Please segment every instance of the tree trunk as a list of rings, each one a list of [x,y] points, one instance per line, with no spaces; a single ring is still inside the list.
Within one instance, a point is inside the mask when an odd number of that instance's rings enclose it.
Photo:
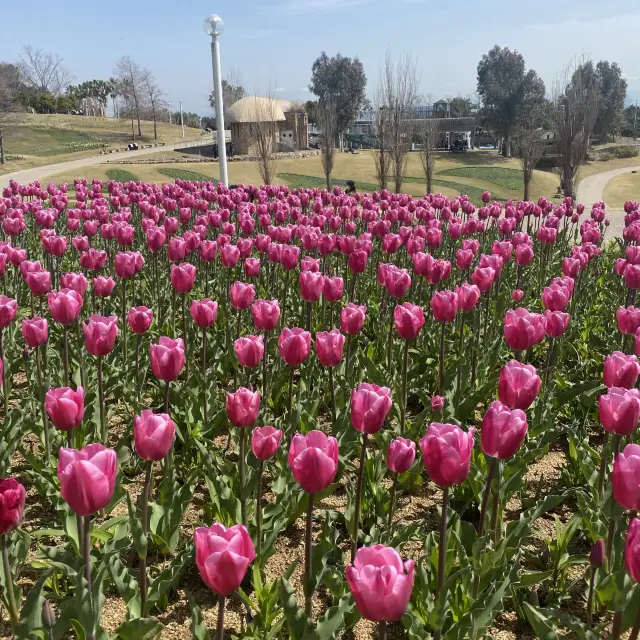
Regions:
[[[529,195],[530,177],[527,177],[526,172],[524,174],[524,194],[523,199],[525,202],[529,201]]]
[[[132,133],[132,137],[135,142],[135,128],[134,124],[133,109],[131,112],[131,117]]]
[[[158,140],[157,139],[157,132],[156,115],[155,106],[153,109],[153,117],[154,135],[154,139]]]
[[[3,165],[5,164],[4,140],[4,135],[2,130],[0,130],[0,164]]]

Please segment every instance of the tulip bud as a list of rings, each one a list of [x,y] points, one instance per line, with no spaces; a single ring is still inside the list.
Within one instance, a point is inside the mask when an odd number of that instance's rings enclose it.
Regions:
[[[49,600],[45,599],[43,603],[42,610],[42,621],[44,625],[47,629],[52,629],[56,622],[56,617],[52,606]]]
[[[589,557],[589,560],[592,567],[598,568],[603,566],[605,561],[605,544],[603,539],[599,539],[592,547]]]

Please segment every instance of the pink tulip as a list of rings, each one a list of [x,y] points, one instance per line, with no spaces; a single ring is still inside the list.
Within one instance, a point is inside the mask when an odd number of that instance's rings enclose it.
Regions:
[[[207,298],[208,299],[196,300],[193,301],[190,307],[190,311],[193,321],[200,329],[207,329],[213,326],[217,320],[218,308],[218,303]]]
[[[83,323],[83,329],[86,349],[91,355],[98,356],[105,356],[113,350],[118,333],[118,319],[116,316],[104,317],[93,314],[90,318],[88,323]]]
[[[476,267],[472,274],[472,282],[479,287],[480,291],[484,293],[490,289],[496,277],[496,273],[494,269],[490,267],[480,268],[482,267]]]
[[[616,313],[616,318],[619,331],[626,335],[634,335],[640,328],[640,307],[628,306],[630,307],[619,307]]]
[[[608,390],[608,393],[599,397],[599,413],[601,424],[606,431],[619,435],[629,436],[636,428],[640,419],[640,391],[633,389],[629,390],[618,387],[613,387]]]
[[[101,297],[109,297],[113,291],[116,284],[114,280],[110,277],[97,276],[93,280],[93,289],[96,296]]]
[[[414,339],[417,337],[425,323],[424,313],[421,307],[408,302],[406,302],[395,307],[394,312],[394,320],[397,333],[402,338],[408,340]]]
[[[282,436],[282,431],[278,430],[271,426],[255,427],[252,432],[251,445],[252,451],[256,458],[263,461],[270,459],[277,452]]]
[[[414,560],[404,562],[395,549],[378,544],[371,547],[363,547],[358,550],[352,564],[347,565],[345,572],[346,578],[355,600],[357,608],[362,617],[368,620],[394,622],[399,620],[406,613],[411,596],[414,580]]]
[[[88,286],[88,282],[83,273],[65,273],[60,279],[61,288],[70,289],[76,291],[79,295],[83,297]]]
[[[535,366],[522,364],[514,359],[501,368],[498,390],[498,395],[500,402],[512,409],[519,409],[525,411],[529,408],[537,396],[539,392],[541,384],[541,380],[536,371]]]
[[[321,298],[323,286],[323,275],[317,272],[307,271],[302,271],[299,275],[300,292],[302,300],[309,302],[317,302]]]
[[[53,291],[48,294],[48,304],[51,315],[54,321],[60,324],[67,325],[74,324],[78,318],[82,309],[83,303],[82,297],[74,290],[67,289],[63,289],[59,291]]]
[[[624,557],[626,567],[629,573],[636,583],[640,582],[640,518],[634,518],[630,523],[625,542]]]
[[[247,284],[236,280],[230,288],[230,297],[232,306],[236,309],[245,309],[249,308],[255,297],[255,287],[251,284]]]
[[[635,355],[626,355],[622,352],[616,351],[606,357],[604,364],[604,382],[607,387],[620,387],[630,389],[635,386],[637,379],[640,374],[640,365]]]
[[[512,410],[499,401],[492,402],[483,419],[481,431],[481,446],[484,453],[491,457],[504,460],[512,457],[520,447],[526,435],[528,428],[526,416],[524,412],[518,409]]]
[[[461,249],[456,250],[456,265],[459,269],[464,271],[468,270],[471,266],[475,257],[473,251],[469,250]]]
[[[513,301],[517,303],[521,302],[525,295],[524,291],[520,289],[517,289],[512,291],[511,297]]]
[[[531,313],[526,309],[522,308],[518,308],[513,310],[508,311],[504,320],[504,335],[505,341],[510,347],[516,351],[524,351],[540,343],[545,338],[545,321],[544,316],[535,313]]]
[[[128,314],[128,322],[129,326],[135,334],[142,335],[148,331],[153,321],[153,310],[144,306],[140,306],[138,307],[130,307]]]
[[[544,314],[545,324],[545,334],[551,338],[559,338],[566,332],[570,319],[570,314],[557,311],[551,311],[547,310]]]
[[[117,468],[117,455],[114,450],[105,448],[102,444],[94,443],[86,446],[80,450],[65,448],[60,448],[57,473],[60,484],[61,496],[78,516],[90,516],[107,506],[112,498],[115,487]]]
[[[316,352],[319,360],[323,366],[330,367],[337,366],[342,360],[345,341],[345,336],[339,330],[335,329],[329,332],[317,332],[315,338]]]
[[[403,298],[407,293],[411,286],[411,278],[407,270],[395,268],[393,265],[389,265],[389,268],[386,273],[385,282],[386,289],[390,296],[397,299]]]
[[[238,427],[248,427],[253,425],[257,419],[260,408],[260,394],[245,388],[240,388],[234,393],[226,393],[226,405],[225,405],[227,417],[233,426]]]
[[[0,479],[0,536],[9,533],[20,525],[23,519],[26,499],[26,492],[24,487],[19,481],[12,477]]]
[[[629,444],[615,458],[611,479],[614,499],[624,508],[631,510],[636,510],[640,509],[640,446],[636,444]]]
[[[228,268],[234,268],[238,262],[240,258],[240,253],[239,249],[235,246],[230,244],[225,244],[220,250],[220,258],[223,265]]]
[[[215,523],[210,527],[198,527],[194,532],[194,539],[196,551],[196,564],[202,579],[209,588],[219,596],[224,597],[228,596],[240,587],[245,576],[249,565],[255,558],[255,550],[250,536],[246,528],[242,525],[236,525],[227,529],[223,524]]]
[[[338,443],[334,437],[329,437],[321,431],[313,430],[305,435],[297,433],[293,438],[289,449],[288,462],[294,477],[303,490],[310,494],[316,494],[328,488],[335,478],[338,464]]]
[[[59,388],[52,388],[45,394],[45,408],[48,415],[54,425],[58,430],[67,431],[82,424],[84,416],[84,392],[83,388],[79,386],[76,392],[67,387]]]
[[[48,323],[46,319],[41,317],[35,317],[23,320],[21,327],[21,332],[24,339],[28,346],[32,348],[36,348],[46,343],[48,339]]]
[[[137,252],[126,251],[124,252],[120,252],[116,254],[114,262],[115,270],[117,276],[122,279],[128,279],[133,277],[137,272],[137,264],[139,253]]]
[[[342,298],[344,293],[344,282],[342,278],[337,276],[335,277],[329,277],[325,276],[323,280],[323,287],[322,294],[325,300],[329,302],[336,302]]]
[[[341,330],[348,335],[355,335],[359,333],[364,325],[366,318],[366,306],[361,305],[357,305],[353,303],[348,303],[341,311],[340,320]]]
[[[8,296],[0,295],[0,331],[10,325],[15,317],[18,307],[16,300],[6,297]]]
[[[565,288],[561,286],[552,286],[550,287],[545,287],[542,297],[543,304],[547,310],[564,312],[568,305],[570,297],[569,291]]]
[[[445,402],[445,397],[438,395],[433,395],[430,402],[432,413],[441,413],[444,408]]]
[[[469,473],[474,440],[475,429],[471,428],[465,433],[460,427],[450,424],[430,423],[426,435],[419,441],[425,467],[432,480],[439,486],[443,488],[461,484],[465,481]]]
[[[277,326],[280,316],[280,309],[278,300],[271,300],[271,301],[259,299],[252,303],[251,308],[251,313],[253,318],[254,324],[259,331],[271,331]]]
[[[515,261],[517,265],[521,267],[525,267],[529,265],[534,259],[534,251],[532,247],[528,244],[520,244],[516,246],[515,253]]]
[[[367,383],[360,383],[357,389],[353,390],[351,396],[351,414],[352,426],[357,430],[363,433],[370,434],[377,433],[382,427],[392,405],[391,392],[389,388]]]
[[[280,258],[280,263],[284,269],[290,271],[294,269],[297,265],[299,261],[300,253],[300,248],[296,246],[290,245],[284,245],[282,248],[282,252]]]
[[[184,366],[185,359],[184,344],[183,340],[179,338],[175,340],[164,336],[159,338],[159,344],[150,344],[150,358],[152,370],[156,378],[169,382],[176,380]]]
[[[416,445],[413,441],[400,437],[390,441],[387,453],[387,459],[386,463],[388,468],[392,471],[398,473],[406,473],[410,468],[415,460],[416,452]]]
[[[246,258],[243,264],[243,268],[244,272],[247,277],[258,277],[260,274],[260,270],[261,264],[259,258]]]
[[[46,295],[51,289],[51,276],[50,271],[42,270],[27,273],[25,279],[26,282],[32,295],[38,297]]]
[[[349,255],[348,262],[348,266],[350,271],[355,274],[359,274],[364,272],[366,268],[368,256],[367,252],[364,250],[355,250]]]
[[[454,321],[458,310],[458,301],[457,294],[452,291],[443,290],[435,293],[432,298],[430,304],[435,319],[440,322],[447,323]]]
[[[191,263],[171,264],[171,273],[170,275],[171,283],[177,293],[185,294],[191,291],[194,285],[196,274],[196,269]]]
[[[311,336],[309,332],[299,328],[284,328],[280,334],[278,344],[281,358],[290,366],[294,367],[299,365],[307,359],[310,349]]]
[[[134,440],[137,455],[141,458],[146,460],[157,461],[163,460],[168,454],[173,444],[175,434],[176,426],[169,415],[163,413],[155,414],[150,410],[142,410],[142,413],[134,418]]]
[[[458,310],[466,312],[472,311],[479,301],[481,294],[480,290],[475,284],[469,284],[465,282],[461,286],[457,286],[455,290],[457,300]]]
[[[259,365],[262,360],[264,353],[264,341],[262,335],[244,336],[234,341],[234,350],[239,363],[243,367],[253,368]]]

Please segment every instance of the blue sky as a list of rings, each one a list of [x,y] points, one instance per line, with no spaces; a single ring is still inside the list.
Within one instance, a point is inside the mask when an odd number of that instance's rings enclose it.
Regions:
[[[477,62],[495,43],[522,51],[528,67],[538,70],[549,90],[558,72],[573,56],[584,53],[595,59],[617,60],[628,79],[630,100],[640,100],[640,10],[637,0],[501,0],[216,0],[153,0],[111,0],[106,3],[90,3],[73,0],[30,0],[26,18],[24,2],[4,3],[2,11],[3,32],[0,48],[0,60],[14,61],[25,43],[60,54],[77,81],[109,77],[119,56],[128,55],[155,74],[168,99],[176,106],[181,98],[186,110],[210,114],[207,97],[212,85],[209,39],[202,29],[202,20],[212,12],[222,15],[226,26],[221,41],[223,74],[234,68],[249,93],[262,93],[272,86],[282,97],[304,101],[311,96],[306,90],[312,63],[321,51],[361,57],[369,80],[368,91],[372,93],[387,47],[396,55],[414,55],[421,75],[421,94],[437,99],[444,96],[469,95],[475,91]]]

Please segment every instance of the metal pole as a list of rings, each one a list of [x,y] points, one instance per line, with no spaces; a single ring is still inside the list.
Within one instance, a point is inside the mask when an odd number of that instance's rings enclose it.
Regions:
[[[169,103],[169,123],[171,126],[172,122],[172,118],[171,103]]]
[[[184,140],[185,135],[184,128],[183,117],[182,100],[180,100],[180,122],[182,130],[182,137]]]
[[[218,146],[218,157],[220,168],[220,181],[224,186],[228,186],[228,180],[224,115],[224,111],[222,93],[222,85],[219,46],[218,40],[216,35],[212,35],[212,41],[211,46],[214,86],[216,113],[216,123]]]

